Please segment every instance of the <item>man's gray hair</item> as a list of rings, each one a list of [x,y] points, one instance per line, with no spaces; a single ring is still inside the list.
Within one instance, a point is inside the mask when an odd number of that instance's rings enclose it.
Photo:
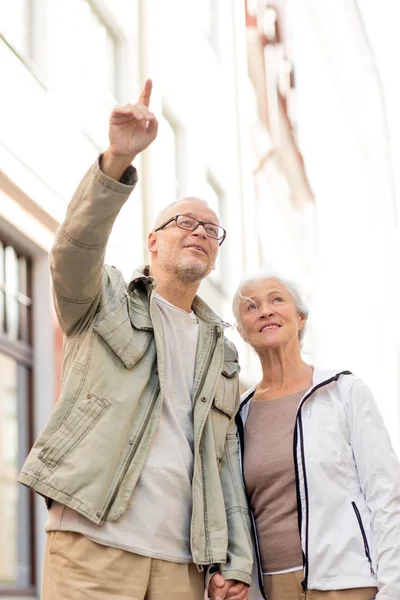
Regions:
[[[155,231],[158,227],[162,226],[166,219],[166,216],[170,209],[172,207],[184,201],[193,200],[201,203],[207,208],[215,212],[206,200],[196,197],[191,196],[182,199],[174,201],[165,206],[158,214],[155,219],[153,225],[152,231]],[[217,216],[218,219],[218,215]]]
[[[232,303],[232,309],[236,322],[239,326],[241,325],[240,314],[240,304],[250,299],[242,294],[243,289],[250,284],[268,280],[275,280],[284,286],[290,293],[295,303],[298,313],[305,317],[306,321],[309,315],[309,310],[304,300],[302,288],[296,283],[273,272],[268,272],[244,278],[240,283],[234,295]],[[300,342],[303,339],[305,331],[305,324],[299,333]]]

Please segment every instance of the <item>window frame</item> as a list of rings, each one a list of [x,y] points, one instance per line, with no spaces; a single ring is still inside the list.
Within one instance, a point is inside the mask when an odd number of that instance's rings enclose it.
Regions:
[[[113,44],[114,71],[113,82],[114,93],[112,94],[115,101],[119,102],[121,99],[121,53],[125,37],[117,26],[114,18],[106,11],[104,6],[100,6],[98,0],[85,0],[93,13],[100,23],[105,29]]]
[[[16,362],[17,405],[18,447],[18,457],[17,470],[32,444],[33,438],[34,406],[33,401],[33,376],[32,317],[32,285],[33,269],[32,258],[11,240],[0,231],[0,243],[2,247],[0,258],[3,262],[0,283],[0,292],[3,297],[3,301],[0,305],[2,309],[1,324],[4,325],[3,318],[7,293],[7,288],[5,284],[7,276],[4,265],[4,251],[8,246],[14,249],[18,263],[22,257],[26,260],[26,286],[25,293],[30,302],[26,317],[27,317],[28,333],[25,340],[10,338],[2,327],[0,331],[0,352]],[[35,516],[35,502],[33,492],[22,487],[19,493],[24,494],[23,502],[26,520],[28,524],[28,531],[17,528],[17,547],[20,547],[22,537],[25,537],[26,550],[28,557],[27,564],[29,582],[27,586],[21,586],[19,582],[12,586],[0,583],[0,597],[35,597],[37,593],[36,571]],[[17,510],[17,524],[21,521]],[[21,400],[25,404],[21,412]],[[20,280],[17,288],[21,287]],[[20,299],[16,298],[19,304]],[[20,313],[17,318],[20,320]]]
[[[217,199],[217,206],[215,207],[210,203],[210,207],[215,210],[221,222],[221,226],[227,230],[227,234],[228,236],[228,231],[224,223],[225,218],[226,194],[223,187],[219,182],[216,177],[210,169],[207,169],[205,179],[207,187],[212,189]],[[212,270],[209,276],[209,279],[213,286],[217,288],[222,294],[226,286],[224,283],[225,278],[224,273],[226,262],[225,254],[222,250],[226,245],[226,237],[224,242],[220,247],[216,261],[216,268]],[[207,203],[209,201],[206,194],[204,199]]]

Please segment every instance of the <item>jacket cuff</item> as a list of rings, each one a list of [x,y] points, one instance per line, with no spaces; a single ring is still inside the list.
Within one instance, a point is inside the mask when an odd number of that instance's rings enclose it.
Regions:
[[[238,570],[230,569],[228,570],[222,569],[221,572],[225,580],[230,579],[236,580],[237,581],[242,582],[250,586],[252,582],[252,575],[242,571]]]
[[[122,175],[119,181],[117,181],[107,176],[101,169],[100,165],[103,154],[100,154],[96,162],[97,167],[95,175],[97,180],[103,185],[107,187],[113,191],[118,192],[126,193],[126,187],[134,188],[138,180],[138,176],[136,168],[132,165],[127,168]]]

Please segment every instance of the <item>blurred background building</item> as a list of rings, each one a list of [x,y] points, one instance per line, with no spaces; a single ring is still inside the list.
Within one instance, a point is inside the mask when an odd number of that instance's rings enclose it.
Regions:
[[[0,597],[39,597],[46,513],[43,500],[33,497],[14,481],[31,444],[45,424],[59,391],[62,336],[54,316],[47,256],[72,193],[87,168],[106,147],[108,114],[115,103],[134,102],[147,75],[155,81],[153,108],[160,121],[158,141],[138,160],[139,185],[117,219],[108,249],[107,261],[120,267],[127,279],[135,266],[147,261],[146,236],[161,206],[186,195],[203,196],[217,210],[228,232],[215,272],[202,285],[201,294],[226,320],[233,322],[229,303],[241,276],[272,269],[301,283],[312,311],[304,348],[305,358],[313,363],[349,369],[363,377],[374,393],[398,451],[400,447],[400,351],[399,196],[399,172],[394,171],[400,153],[399,92],[394,75],[397,41],[395,5],[387,0],[378,5],[368,0],[274,0],[169,0],[0,0],[0,221]],[[229,334],[239,347],[244,388],[258,378],[257,360],[242,344],[234,327]]]

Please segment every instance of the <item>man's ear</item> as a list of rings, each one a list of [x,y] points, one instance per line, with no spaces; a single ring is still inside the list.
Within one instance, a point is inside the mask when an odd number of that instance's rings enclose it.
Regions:
[[[148,249],[151,253],[155,253],[157,249],[157,237],[156,232],[150,232],[148,235]]]

